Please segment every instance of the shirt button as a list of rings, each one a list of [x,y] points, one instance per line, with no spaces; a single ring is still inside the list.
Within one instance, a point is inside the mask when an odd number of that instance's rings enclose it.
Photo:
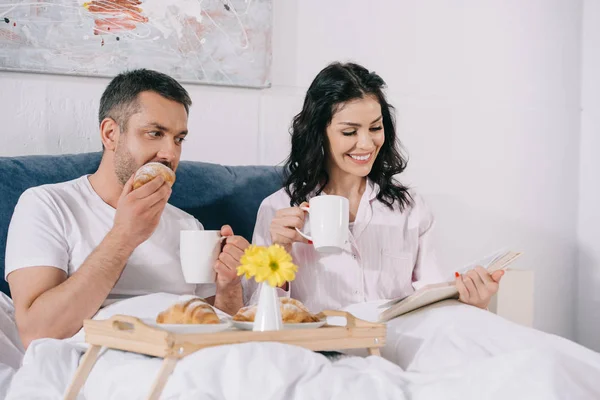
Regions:
[[[353,259],[357,259],[357,255],[355,254],[352,255]]]

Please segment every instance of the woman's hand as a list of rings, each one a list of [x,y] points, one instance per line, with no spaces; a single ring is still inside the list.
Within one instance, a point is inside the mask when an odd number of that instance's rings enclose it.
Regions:
[[[491,274],[480,265],[475,268],[462,275],[455,273],[456,277],[456,286],[460,296],[458,301],[484,309],[488,307],[492,296],[497,293],[499,286],[499,282],[504,274],[503,270],[496,271]]]
[[[270,232],[273,245],[274,244],[278,244],[284,247],[289,253],[294,242],[309,243],[309,241],[300,235],[295,228],[302,230],[305,220],[305,212],[300,209],[300,207],[292,207],[278,210],[270,225]],[[299,206],[303,207],[308,207],[308,203],[304,202]]]

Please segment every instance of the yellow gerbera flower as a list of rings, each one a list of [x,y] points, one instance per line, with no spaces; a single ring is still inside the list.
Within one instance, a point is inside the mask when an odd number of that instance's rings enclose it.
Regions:
[[[295,274],[297,271],[297,266],[293,264],[291,257],[281,245],[271,245],[266,252],[266,257],[262,257],[261,262],[256,271],[255,278],[256,282],[261,282],[266,280],[273,287],[282,285],[286,282],[293,281],[295,278]]]
[[[264,255],[266,248],[262,246],[250,245],[245,251],[243,256],[241,257],[240,261],[242,265],[255,265],[260,263],[260,258],[264,257]]]
[[[250,279],[252,277],[256,275],[256,271],[259,265],[264,264],[262,263],[266,262],[261,259],[265,257],[266,248],[261,246],[250,245],[245,251],[243,255],[240,260],[241,265],[237,269],[237,276],[245,275],[246,279]]]
[[[297,270],[297,266],[293,264],[291,257],[281,245],[272,245],[267,248],[259,246],[249,246],[240,260],[241,264],[237,269],[238,276],[245,275],[246,279],[254,277],[257,282],[267,281],[273,287],[283,285],[285,282],[294,281]]]

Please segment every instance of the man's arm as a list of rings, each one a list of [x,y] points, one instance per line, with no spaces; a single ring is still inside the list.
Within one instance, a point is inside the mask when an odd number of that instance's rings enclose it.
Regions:
[[[160,177],[134,191],[132,189],[132,178],[127,182],[118,203],[113,227],[109,233],[72,276],[68,278],[63,270],[49,266],[30,267],[18,269],[10,273],[7,278],[12,292],[18,329],[25,348],[34,339],[48,337],[61,339],[72,336],[81,328],[84,319],[92,317],[98,310],[118,280],[133,250],[153,233],[171,193],[171,187]]]
[[[68,278],[63,270],[52,267],[32,267],[19,269],[11,273],[8,278],[14,302],[17,325],[24,347],[27,347],[32,340],[43,337],[64,338],[74,335],[82,326],[83,320],[91,318],[101,306],[120,276],[133,250],[119,233],[110,232],[73,275]]]
[[[225,288],[221,289],[217,288],[217,291],[215,296],[214,305],[217,308],[231,315],[235,315],[243,305],[243,294],[241,282],[237,282],[237,283]]]
[[[216,295],[205,298],[207,303],[230,315],[235,315],[243,305],[243,289],[241,283],[234,284],[229,287],[223,288],[218,288]]]

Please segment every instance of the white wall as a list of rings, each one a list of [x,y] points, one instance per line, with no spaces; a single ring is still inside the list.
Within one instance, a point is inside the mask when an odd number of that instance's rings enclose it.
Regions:
[[[505,245],[527,252],[518,265],[536,270],[536,327],[573,338],[576,246],[577,190],[579,128],[581,0],[487,0],[371,1],[353,0],[274,0],[273,88],[263,91],[188,85],[194,101],[190,123],[192,131],[183,158],[233,164],[276,163],[284,159],[288,148],[288,126],[293,115],[299,111],[304,91],[316,73],[330,61],[353,59],[380,73],[389,84],[389,98],[398,110],[400,135],[412,157],[405,179],[420,190],[430,201],[439,218],[438,233],[441,254],[450,276],[455,267]],[[0,79],[5,95],[0,98],[7,147],[0,149],[1,155],[76,152],[100,149],[95,119],[98,100],[107,80],[2,73]]]
[[[584,7],[582,46],[583,52],[582,75],[582,108],[580,159],[578,248],[579,262],[578,296],[577,313],[578,317],[577,332],[577,339],[583,344],[600,351],[600,190],[600,160],[598,156],[600,149],[600,2],[596,0],[585,0]]]

